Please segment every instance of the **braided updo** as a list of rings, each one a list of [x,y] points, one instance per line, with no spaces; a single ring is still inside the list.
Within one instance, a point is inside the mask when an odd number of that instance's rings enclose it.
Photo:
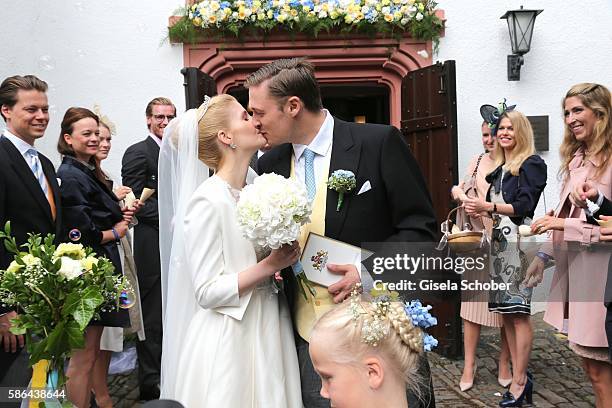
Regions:
[[[418,328],[414,327],[405,314],[402,304],[398,302],[390,302],[386,316],[378,321],[378,330],[385,334],[378,339],[375,346],[364,340],[364,333],[368,331],[367,327],[372,323],[372,319],[376,312],[376,306],[372,302],[358,301],[351,303],[347,301],[339,305],[322,316],[316,323],[311,333],[311,342],[321,335],[326,334],[326,347],[334,357],[335,362],[341,364],[351,364],[356,363],[368,356],[374,355],[380,357],[392,371],[396,373],[406,384],[408,388],[417,393],[420,385],[424,380],[417,375],[418,361],[423,350],[422,331]],[[356,306],[363,312],[358,319],[354,319],[351,309]]]

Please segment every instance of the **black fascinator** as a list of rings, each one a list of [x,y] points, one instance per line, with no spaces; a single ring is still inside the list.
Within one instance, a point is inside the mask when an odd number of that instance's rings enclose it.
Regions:
[[[514,110],[517,105],[506,106],[506,100],[505,97],[503,101],[496,107],[492,105],[485,104],[480,107],[480,112],[483,119],[489,126],[492,130],[493,135],[496,135],[499,123],[501,117],[505,112]]]

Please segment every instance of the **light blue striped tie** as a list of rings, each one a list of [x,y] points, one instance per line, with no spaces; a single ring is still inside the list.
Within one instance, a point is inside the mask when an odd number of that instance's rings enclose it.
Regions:
[[[39,158],[38,153],[35,149],[28,149],[26,152],[30,159],[29,161],[29,165],[43,192],[46,197],[48,190],[47,186],[41,163]]]
[[[305,183],[309,199],[312,201],[316,193],[316,186],[314,170],[314,162],[315,152],[306,148],[303,153],[305,161]]]

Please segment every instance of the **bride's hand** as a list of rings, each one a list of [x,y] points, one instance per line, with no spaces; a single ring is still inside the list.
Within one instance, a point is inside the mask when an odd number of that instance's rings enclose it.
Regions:
[[[301,253],[301,251],[298,243],[296,241],[291,244],[284,245],[278,249],[273,249],[270,254],[263,261],[267,263],[271,267],[273,271],[278,271],[292,265],[298,261]]]

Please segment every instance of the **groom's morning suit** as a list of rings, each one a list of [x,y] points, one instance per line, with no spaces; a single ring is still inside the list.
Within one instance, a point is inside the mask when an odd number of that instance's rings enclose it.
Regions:
[[[37,233],[43,236],[50,233],[56,235],[56,239],[61,240],[59,235],[61,228],[61,204],[56,173],[51,161],[42,154],[37,153],[38,159],[41,165],[47,189],[47,196],[44,192],[30,165],[32,152],[27,152],[31,147],[25,142],[5,130],[4,135],[0,136],[0,225],[3,229],[8,220],[11,224],[11,233],[18,245],[25,243],[28,237],[28,233]],[[0,386],[13,387],[27,387],[32,371],[28,368],[27,353],[22,350],[15,353],[6,352],[0,346]],[[4,243],[0,243],[0,269],[6,269],[13,258],[13,254],[7,252]],[[0,315],[15,310],[0,305]]]
[[[313,202],[312,223],[303,229],[302,242],[308,230],[357,246],[367,242],[395,241],[414,242],[428,242],[434,240],[436,223],[430,197],[424,180],[417,164],[396,128],[384,125],[349,123],[332,117],[328,112],[326,119],[319,132],[308,147],[313,148],[318,156],[319,168],[315,176],[316,191]],[[292,312],[297,339],[304,403],[307,408],[329,406],[328,402],[317,396],[320,388],[320,380],[314,371],[308,355],[308,340],[310,331],[315,321],[334,305],[326,288],[320,288],[315,299],[306,302],[297,288],[291,271],[285,275],[285,289]],[[260,174],[273,172],[288,177],[292,176],[304,180],[299,160],[305,160],[304,146],[283,144],[267,152],[257,161]],[[346,194],[340,211],[336,211],[338,193],[327,188],[326,181],[332,172],[339,169],[352,171],[356,178],[356,189]],[[433,390],[422,389],[422,394],[428,399],[429,395],[433,396]],[[429,376],[427,362],[423,361],[425,375]],[[414,401],[409,401],[411,407],[424,406]],[[312,389],[310,395],[304,395],[304,389]],[[435,402],[430,401],[429,407],[435,406]],[[321,139],[326,140],[325,128],[327,128],[327,143]]]
[[[134,255],[139,285],[145,333],[146,340],[137,342],[137,348],[139,371],[139,383],[142,390],[146,388],[155,389],[159,383],[162,345],[161,272],[159,249],[159,224],[157,186],[158,182],[158,160],[161,140],[151,134],[146,139],[129,147],[124,154],[122,161],[122,179],[123,185],[130,187],[136,197],[140,197],[144,187],[157,190],[145,203],[137,215],[138,223],[134,228]]]

